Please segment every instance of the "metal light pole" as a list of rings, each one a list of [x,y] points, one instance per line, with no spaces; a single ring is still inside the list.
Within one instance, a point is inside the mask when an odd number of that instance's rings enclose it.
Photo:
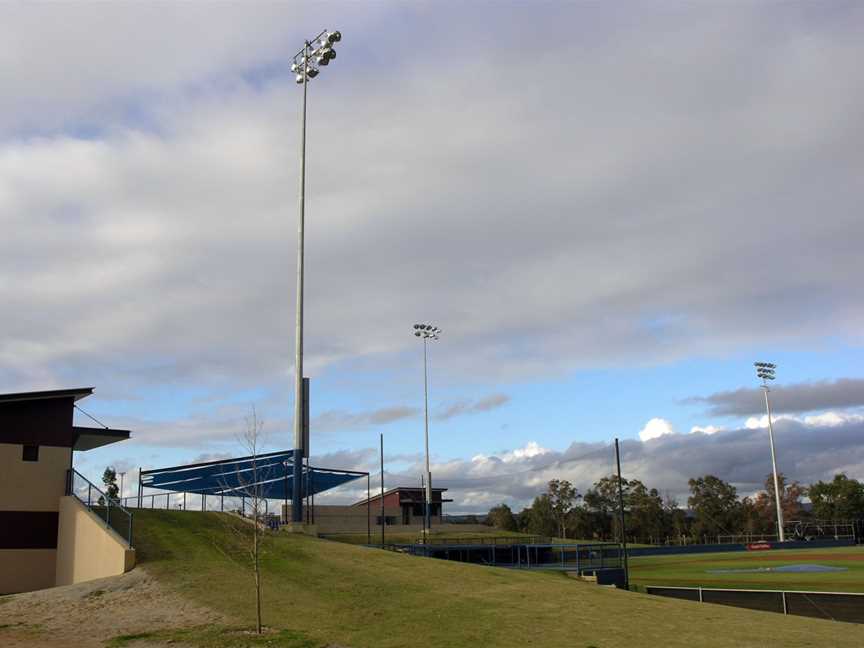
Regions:
[[[118,499],[122,501],[123,496],[124,480],[125,472],[121,472],[119,473],[120,479],[120,487]]]
[[[336,53],[332,45],[341,40],[341,32],[324,30],[310,41],[305,41],[303,48],[294,56],[291,69],[296,75],[295,81],[303,86],[301,117],[298,217],[297,283],[296,296],[295,365],[295,401],[293,458],[292,522],[302,523],[303,518],[303,508],[301,484],[303,467],[303,318],[305,187],[306,125],[307,89],[308,81],[318,75],[320,67],[328,65],[330,61],[336,57]]]
[[[432,501],[431,492],[431,480],[429,446],[429,427],[428,404],[428,363],[427,342],[430,340],[438,340],[441,332],[440,328],[427,324],[414,324],[414,335],[423,340],[424,358],[424,407],[425,429],[425,469],[426,474],[425,485],[425,525],[427,534],[431,529],[431,505]]]
[[[775,374],[776,364],[761,362],[756,362],[755,365],[758,378],[762,379],[762,387],[764,395],[767,414],[772,465],[778,532],[779,542],[785,542],[784,525],[779,486],[778,473],[776,463],[775,450],[773,434],[773,426],[768,393],[770,392],[767,381],[775,379]]]

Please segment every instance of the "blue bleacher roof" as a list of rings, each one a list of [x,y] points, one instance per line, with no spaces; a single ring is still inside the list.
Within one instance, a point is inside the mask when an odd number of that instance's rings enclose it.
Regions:
[[[177,492],[232,496],[248,495],[255,489],[259,497],[273,499],[290,498],[293,492],[293,451],[289,450],[248,457],[244,457],[151,470],[141,471],[141,484],[145,487]],[[362,472],[319,468],[303,465],[302,495],[316,494],[368,475]]]

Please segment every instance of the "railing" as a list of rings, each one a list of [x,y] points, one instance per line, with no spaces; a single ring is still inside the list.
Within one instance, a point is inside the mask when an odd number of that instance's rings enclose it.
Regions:
[[[105,522],[106,527],[110,528],[126,541],[131,548],[132,544],[132,513],[119,504],[119,500],[109,498],[103,491],[74,469],[68,469],[67,474],[67,495],[74,496],[91,511]]]
[[[532,544],[530,545],[547,544],[552,544],[552,542],[548,537],[540,536],[486,536],[482,535],[474,536],[454,536],[446,535],[442,537],[431,536],[424,538],[420,537],[415,544],[436,545],[493,545],[498,546],[519,545]]]

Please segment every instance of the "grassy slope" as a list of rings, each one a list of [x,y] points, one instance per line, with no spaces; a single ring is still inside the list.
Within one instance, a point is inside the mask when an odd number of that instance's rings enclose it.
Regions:
[[[427,647],[522,646],[604,648],[711,646],[721,648],[765,645],[764,636],[785,648],[800,646],[864,646],[864,626],[833,623],[627,593],[575,581],[560,574],[521,572],[426,559],[300,536],[284,535],[268,539],[264,571],[265,622],[272,627],[295,629],[314,640],[359,648],[397,648],[421,643]],[[227,532],[219,514],[141,510],[135,513],[138,559],[150,573],[202,603],[236,615],[245,624],[253,619],[252,574],[238,562],[241,554],[233,533]]]
[[[742,588],[751,589],[794,589],[799,590],[864,592],[864,548],[846,547],[834,549],[787,550],[764,552],[744,552],[631,558],[630,564],[632,582],[639,584]],[[781,566],[804,563],[848,568],[846,572],[800,574],[790,573],[710,574],[707,570],[744,569]],[[842,560],[841,555],[858,555],[860,560]],[[834,559],[816,558],[812,556],[834,556]]]

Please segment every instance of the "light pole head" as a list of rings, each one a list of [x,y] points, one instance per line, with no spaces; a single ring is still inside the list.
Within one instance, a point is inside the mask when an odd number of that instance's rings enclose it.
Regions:
[[[341,42],[341,32],[324,30],[314,38],[305,42],[304,46],[293,58],[293,62],[290,70],[297,75],[295,80],[299,84],[304,84],[318,75],[320,68],[328,65],[330,61],[336,58],[336,53],[332,48],[333,43]]]
[[[414,324],[414,335],[423,339],[438,340],[441,332],[441,329],[430,324]]]
[[[768,380],[775,380],[775,375],[776,365],[772,363],[760,362],[755,362],[756,371],[757,377],[763,381],[763,385]]]

